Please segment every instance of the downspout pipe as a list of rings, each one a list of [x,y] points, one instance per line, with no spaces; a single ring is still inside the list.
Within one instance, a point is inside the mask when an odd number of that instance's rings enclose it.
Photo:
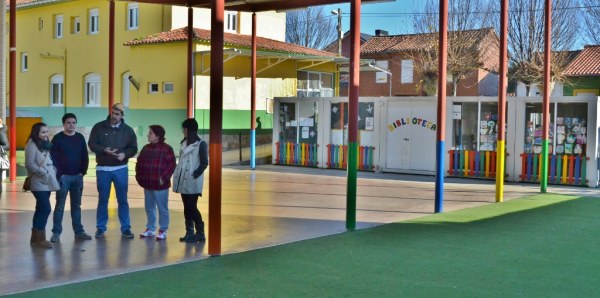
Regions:
[[[108,112],[110,115],[114,102],[114,80],[115,58],[115,5],[114,0],[110,0],[109,3],[109,70],[108,74],[109,88],[109,95]]]

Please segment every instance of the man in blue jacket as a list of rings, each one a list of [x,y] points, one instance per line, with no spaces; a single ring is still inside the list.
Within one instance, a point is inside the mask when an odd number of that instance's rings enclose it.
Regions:
[[[57,179],[60,185],[60,189],[56,193],[56,203],[53,215],[53,227],[50,242],[59,242],[62,231],[62,222],[67,194],[70,193],[70,199],[72,226],[75,234],[75,239],[88,240],[93,238],[86,233],[81,222],[81,202],[83,186],[83,177],[87,172],[89,162],[89,158],[85,139],[82,134],[75,131],[77,123],[77,117],[72,113],[67,113],[62,117],[63,131],[55,135],[52,140],[52,147],[50,151],[52,159],[57,171]]]
[[[97,186],[99,194],[99,198],[97,212],[97,230],[95,234],[95,238],[103,238],[107,229],[108,217],[108,201],[112,183],[115,189],[118,205],[118,215],[121,226],[122,237],[127,238],[133,238],[134,234],[131,231],[129,208],[127,199],[128,185],[128,159],[134,156],[138,152],[137,143],[137,139],[133,129],[124,122],[124,108],[122,104],[117,103],[112,106],[111,113],[107,120],[103,120],[93,126],[88,143],[90,150],[96,154],[96,162]]]

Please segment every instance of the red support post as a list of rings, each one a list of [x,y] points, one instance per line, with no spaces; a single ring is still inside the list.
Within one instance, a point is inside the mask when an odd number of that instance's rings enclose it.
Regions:
[[[547,161],[549,141],[550,113],[550,101],[551,67],[551,30],[552,26],[551,22],[552,6],[552,0],[545,0],[545,12],[544,18],[545,22],[544,43],[544,85],[542,109],[543,114],[542,117],[542,150],[540,162],[542,162],[540,170],[540,192],[545,193],[547,189]]]
[[[195,114],[194,100],[193,91],[193,81],[194,77],[193,68],[194,59],[193,46],[194,33],[193,22],[193,8],[188,6],[188,12],[187,19],[188,23],[187,30],[187,74],[186,78],[187,84],[187,118],[194,118]]]
[[[251,68],[251,99],[250,134],[250,167],[253,171],[256,166],[256,98],[257,62],[257,18],[256,13],[252,13],[252,39]]]
[[[438,213],[442,212],[443,206],[444,184],[444,160],[446,108],[446,88],[447,66],[448,28],[448,0],[440,0],[439,33],[439,46],[438,79],[438,85],[437,122],[438,126],[437,131],[436,158],[435,198],[434,212]]]
[[[221,255],[221,228],[222,182],[222,133],[223,111],[223,80],[224,12],[224,0],[212,0],[211,19],[211,54],[210,83],[210,145],[209,152],[210,156],[209,167],[209,222],[208,229],[209,233],[208,250],[209,255]]]
[[[17,127],[16,120],[16,0],[10,0],[9,7],[9,20],[10,24],[9,45],[9,90],[10,128],[9,126],[10,160],[9,178],[11,182],[16,181],[16,125]]]

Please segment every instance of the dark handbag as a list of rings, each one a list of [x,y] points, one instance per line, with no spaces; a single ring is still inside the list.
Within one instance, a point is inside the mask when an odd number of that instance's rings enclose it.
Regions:
[[[23,192],[30,191],[31,189],[31,177],[29,176],[27,176],[23,184],[22,190]]]

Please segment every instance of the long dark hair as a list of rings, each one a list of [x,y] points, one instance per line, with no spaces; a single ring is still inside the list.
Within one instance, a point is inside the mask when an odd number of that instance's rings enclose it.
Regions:
[[[37,147],[41,150],[46,150],[42,147],[42,143],[45,141],[47,142],[48,140],[44,140],[39,137],[39,133],[42,127],[47,127],[46,123],[41,122],[37,122],[32,126],[30,134],[29,139],[31,139]]]
[[[189,118],[185,120],[184,120],[182,124],[182,128],[186,128],[187,130],[187,134],[181,142],[182,144],[185,140],[186,141],[188,145],[200,140],[199,136],[198,135],[198,125],[197,121],[193,118]]]

